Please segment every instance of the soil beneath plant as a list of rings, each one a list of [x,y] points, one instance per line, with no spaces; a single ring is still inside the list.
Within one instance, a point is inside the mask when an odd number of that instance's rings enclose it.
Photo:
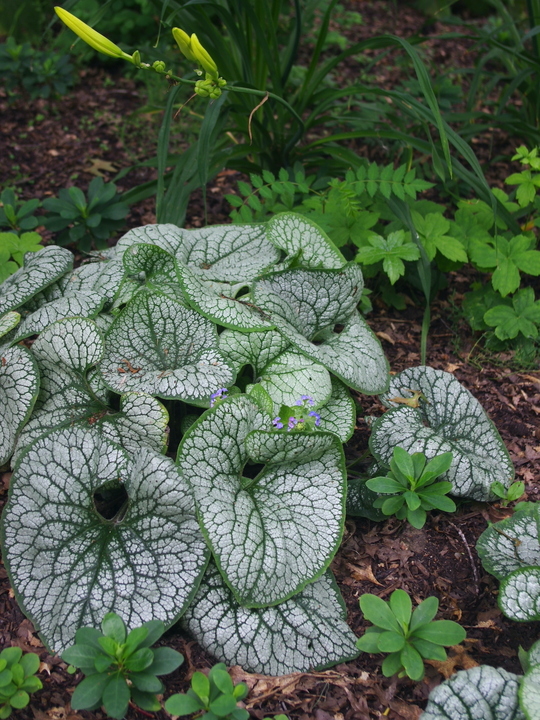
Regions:
[[[246,682],[251,689],[245,704],[254,719],[283,713],[296,720],[363,720],[385,717],[395,720],[417,720],[432,688],[456,671],[487,663],[519,674],[518,646],[528,649],[540,635],[540,623],[514,623],[503,617],[497,606],[497,581],[483,571],[475,550],[475,541],[488,524],[509,514],[501,505],[463,502],[455,514],[432,513],[421,531],[393,518],[379,524],[362,518],[348,519],[343,543],[332,566],[347,605],[349,626],[360,636],[366,627],[357,600],[364,593],[374,593],[386,599],[396,587],[405,589],[417,603],[431,594],[440,598],[440,617],[457,621],[467,629],[467,639],[459,646],[450,649],[446,663],[429,662],[423,682],[383,678],[380,669],[382,657],[362,654],[358,659],[323,672],[301,673],[277,678],[247,674],[239,667],[232,668],[233,679]],[[9,107],[0,87],[0,188],[14,186],[24,199],[56,195],[59,189],[73,183],[85,190],[93,177],[100,174],[109,182],[121,170],[152,157],[160,114],[142,108],[141,88],[135,82],[96,68],[81,71],[81,82],[69,97],[53,101],[19,102]],[[448,290],[434,303],[427,364],[452,373],[479,400],[501,434],[515,465],[517,479],[525,481],[526,495],[522,499],[540,501],[540,372],[536,369],[517,369],[511,354],[487,357],[457,311]],[[57,657],[51,657],[43,647],[33,627],[18,609],[4,566],[0,564],[0,647],[15,645],[40,654],[43,690],[34,695],[28,708],[13,713],[22,720],[97,720],[106,716],[101,712],[72,711],[69,700],[79,677],[66,674],[66,665]],[[421,308],[410,305],[400,314],[377,300],[368,321],[383,344],[393,373],[420,363]],[[419,32],[434,34],[450,28],[431,22],[401,3],[350,1],[344,5],[363,14],[364,25],[343,32],[352,40],[387,32],[406,37]],[[193,671],[210,668],[214,660],[176,626],[161,641],[185,655],[183,667],[165,679],[166,695],[186,690]],[[496,158],[510,155],[520,140],[496,133],[478,138],[474,146],[489,171],[490,181],[500,183],[508,171],[508,161]],[[225,169],[207,186],[209,224],[227,223],[229,207],[223,195],[234,190],[239,174]],[[439,66],[460,67],[471,46],[465,41],[429,40],[425,51]],[[364,416],[381,414],[384,409],[376,398],[360,396],[363,412],[345,452],[351,460],[366,451],[369,432]],[[155,204],[150,198],[132,208],[126,228],[155,222]],[[140,166],[116,183],[123,191],[155,177],[155,168]],[[201,192],[192,195],[186,227],[199,227],[205,222]],[[402,77],[390,60],[375,68],[380,86],[389,87]],[[374,160],[389,161],[382,145],[358,145],[355,149]],[[448,285],[455,294],[467,290],[471,279],[453,272]],[[6,501],[11,473],[0,474],[0,502]],[[128,720],[140,720],[151,715],[130,708]],[[351,59],[343,72],[347,78],[359,68]],[[175,140],[179,148],[189,142],[188,134]],[[164,711],[150,716],[163,720],[168,716]]]

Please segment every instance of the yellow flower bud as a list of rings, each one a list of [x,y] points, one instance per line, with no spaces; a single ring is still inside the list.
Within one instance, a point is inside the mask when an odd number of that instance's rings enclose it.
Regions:
[[[201,44],[194,32],[191,37],[191,43],[190,48],[196,60],[210,76],[213,79],[217,81],[218,77],[218,69],[216,64],[210,55]]]
[[[121,50],[121,48],[86,24],[75,16],[61,7],[54,7],[55,11],[58,16],[68,27],[86,43],[97,51],[112,57],[124,59],[133,62],[133,57]]]
[[[172,31],[173,36],[179,48],[182,53],[189,61],[193,62],[197,62],[197,60],[191,49],[191,40],[189,36],[186,32],[179,28],[173,28]]]

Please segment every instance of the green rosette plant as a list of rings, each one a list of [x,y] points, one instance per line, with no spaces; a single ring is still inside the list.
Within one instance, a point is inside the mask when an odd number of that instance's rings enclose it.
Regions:
[[[366,482],[367,487],[374,492],[392,496],[388,498],[377,498],[372,505],[376,508],[380,508],[385,515],[394,515],[399,519],[406,519],[410,524],[419,529],[425,525],[428,510],[436,509],[447,512],[455,512],[456,504],[445,495],[452,490],[452,485],[449,481],[436,482],[437,478],[448,470],[452,461],[452,453],[448,452],[437,456],[427,463],[425,454],[420,452],[411,455],[400,447],[395,447],[390,466],[390,472],[384,477],[380,476],[372,478]]]
[[[62,659],[74,666],[79,667],[86,677],[76,688],[71,700],[71,707],[76,710],[93,710],[102,706],[110,717],[120,719],[125,716],[130,702],[144,710],[157,711],[162,708],[155,693],[163,693],[164,687],[158,676],[170,674],[182,664],[184,658],[180,653],[168,647],[150,648],[164,633],[165,625],[159,620],[149,621],[127,633],[125,625],[121,617],[115,613],[107,613],[101,624],[102,634],[95,627],[82,627],[77,631],[74,645],[63,652]]]
[[[222,717],[226,720],[247,720],[250,716],[248,711],[237,706],[238,701],[243,699],[248,693],[248,687],[243,683],[234,684],[223,663],[218,663],[212,667],[207,675],[196,671],[191,678],[191,687],[186,694],[175,694],[168,699],[165,704],[165,708],[172,716],[183,716],[197,713],[197,717],[206,720],[217,720]]]
[[[21,709],[27,706],[30,700],[29,694],[41,689],[43,684],[35,675],[39,668],[40,663],[39,656],[33,652],[24,654],[19,647],[10,647],[3,650],[0,654],[0,718],[4,719],[10,717],[12,711]]]
[[[446,653],[443,647],[459,644],[466,638],[466,631],[456,622],[445,620],[433,620],[438,611],[439,601],[434,597],[429,597],[418,605],[413,612],[410,597],[405,591],[397,589],[392,594],[388,603],[375,595],[369,594],[362,595],[359,601],[364,617],[373,624],[357,642],[357,646],[362,652],[377,653],[383,652],[389,654],[382,663],[382,672],[387,678],[397,673],[401,677],[406,676],[417,681],[424,677],[424,659],[446,661]]]

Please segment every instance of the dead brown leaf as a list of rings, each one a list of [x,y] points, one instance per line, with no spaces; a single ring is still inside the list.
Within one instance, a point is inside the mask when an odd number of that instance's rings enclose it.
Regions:
[[[381,586],[381,583],[377,581],[373,573],[370,562],[362,566],[350,563],[346,563],[346,567],[351,571],[351,576],[354,580],[361,581],[368,581],[374,584]]]
[[[85,169],[85,171],[95,176],[101,177],[105,177],[105,173],[101,171],[116,173],[117,169],[111,162],[97,158],[90,158],[91,166]]]
[[[399,700],[394,700],[389,703],[390,708],[396,713],[399,718],[403,718],[403,720],[418,720],[423,712],[419,706],[412,704],[403,702]]]
[[[447,660],[443,661],[429,660],[425,661],[432,666],[447,679],[451,677],[459,669],[470,669],[479,665],[475,660],[468,655],[467,649],[460,645],[451,647]]]

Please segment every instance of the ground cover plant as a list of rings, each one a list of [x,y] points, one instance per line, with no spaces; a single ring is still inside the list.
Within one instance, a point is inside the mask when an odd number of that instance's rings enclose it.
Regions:
[[[380,664],[382,659],[380,655],[364,655],[346,664],[347,676],[340,675],[331,670],[324,671],[320,673],[309,673],[299,676],[306,679],[304,681],[297,677],[292,682],[320,683],[309,687],[317,688],[314,693],[307,691],[307,700],[309,708],[306,712],[306,705],[300,705],[293,698],[300,697],[301,689],[297,696],[294,690],[291,696],[281,690],[274,690],[274,688],[287,687],[283,685],[269,685],[271,697],[281,697],[281,702],[270,705],[265,705],[269,700],[262,700],[262,706],[254,713],[262,715],[274,714],[282,710],[292,710],[291,717],[300,717],[304,714],[313,717],[320,712],[321,707],[325,708],[322,712],[330,712],[330,714],[342,711],[352,717],[353,713],[361,712],[368,713],[367,709],[359,710],[360,698],[365,697],[372,698],[368,700],[370,707],[377,707],[378,711],[383,711],[389,708],[389,704],[381,704],[373,692],[373,682],[377,683],[377,690],[383,689],[387,693],[385,702],[394,704],[394,708],[390,708],[388,715],[396,717],[400,714],[398,708],[405,712],[403,706],[398,706],[399,698],[406,699],[408,705],[414,713],[418,711],[418,705],[423,705],[422,701],[426,699],[428,688],[441,677],[436,672],[433,665],[426,663],[426,680],[420,684],[416,685],[404,678],[398,681],[396,686],[393,680],[394,686],[398,688],[398,695],[392,695],[392,684],[377,680],[377,668]],[[355,636],[362,634],[362,624],[353,619],[359,617],[358,606],[358,601],[354,594],[369,592],[382,593],[384,598],[385,588],[394,582],[405,583],[405,587],[410,591],[411,587],[410,583],[414,582],[416,601],[427,597],[435,592],[441,598],[441,616],[447,618],[451,617],[467,624],[468,628],[468,633],[472,633],[473,637],[483,637],[486,643],[486,637],[494,631],[484,625],[481,631],[480,626],[469,629],[471,625],[480,622],[486,623],[490,621],[471,619],[476,616],[465,609],[465,621],[457,614],[460,607],[466,608],[471,606],[461,600],[457,605],[452,595],[456,595],[456,591],[448,593],[444,588],[437,572],[433,573],[428,585],[424,579],[424,585],[417,579],[413,581],[410,575],[405,574],[410,567],[422,577],[422,575],[414,561],[417,559],[421,562],[426,563],[429,556],[427,552],[415,553],[411,562],[398,560],[399,568],[396,575],[391,575],[397,571],[388,566],[388,562],[380,555],[376,558],[380,561],[371,563],[369,559],[366,568],[371,568],[374,573],[373,578],[382,585],[378,586],[370,581],[364,581],[363,588],[358,580],[354,580],[351,576],[351,572],[359,574],[359,565],[354,565],[355,570],[346,569],[345,560],[354,563],[358,563],[358,552],[354,550],[353,554],[347,554],[357,540],[363,552],[365,548],[370,548],[369,539],[364,540],[360,533],[380,532],[379,527],[384,533],[389,531],[389,535],[380,534],[376,536],[380,539],[380,553],[384,550],[383,538],[389,543],[386,547],[404,548],[399,551],[404,553],[403,558],[407,557],[404,543],[410,542],[412,529],[407,529],[407,524],[390,521],[380,526],[375,526],[369,521],[361,520],[362,515],[357,515],[356,526],[360,532],[355,530],[350,520],[344,527],[344,545],[341,551],[333,557],[333,569],[340,584],[341,591],[347,601],[349,608],[349,624],[352,628]],[[166,441],[165,428],[167,424],[162,408],[157,404],[152,404],[147,397],[143,398],[145,402],[144,407],[140,405],[135,409],[137,397],[124,397],[120,407],[118,393],[111,393],[107,399],[102,393],[96,395],[95,377],[91,369],[78,367],[74,368],[68,363],[67,368],[72,370],[78,377],[69,376],[73,387],[78,388],[83,406],[87,403],[93,407],[94,412],[86,418],[88,427],[92,427],[97,424],[101,426],[99,430],[104,432],[114,444],[120,437],[126,438],[131,434],[132,448],[140,443],[141,434],[150,430],[149,424],[143,432],[140,426],[141,419],[149,413],[155,421],[152,433],[152,445],[157,453],[162,453]],[[418,417],[413,413],[409,417],[413,424],[417,423],[419,429],[421,424],[426,429],[426,422],[435,433],[421,439],[421,443],[427,442],[432,449],[435,444],[440,454],[441,452],[453,453],[461,450],[460,461],[461,466],[467,462],[467,452],[463,453],[464,448],[444,447],[445,442],[452,443],[456,436],[451,432],[456,430],[448,421],[448,417],[442,418],[436,418],[434,412],[430,415],[425,414],[430,410],[429,405],[433,405],[433,398],[426,394],[414,383],[408,383],[410,376],[405,375],[396,385],[391,388],[392,392],[384,397],[391,409],[398,409],[402,406],[417,411]],[[290,437],[296,433],[306,439],[309,433],[320,433],[325,431],[322,427],[324,420],[324,415],[321,411],[323,407],[311,403],[310,398],[305,392],[293,399],[287,398],[278,406],[277,401],[272,408],[272,412],[268,414],[268,420],[271,425],[269,432],[279,432],[288,433]],[[52,292],[47,291],[48,296],[45,303],[42,297],[38,298],[37,304],[44,308],[41,320],[46,323],[51,310],[58,313],[67,312],[72,312],[71,308],[75,307],[75,295],[87,303],[91,301],[93,305],[87,304],[83,310],[90,313],[98,323],[103,323],[103,329],[113,319],[107,315],[117,318],[125,311],[124,298],[117,297],[118,304],[109,308],[110,312],[105,311],[108,303],[101,306],[101,311],[95,316],[96,298],[92,298],[92,294],[85,291],[79,292],[81,288],[70,275],[71,281],[66,283],[64,296],[55,298],[54,288],[48,286]],[[170,262],[165,255],[160,255],[161,264],[156,262],[157,257],[152,258],[152,270],[144,270],[144,278],[141,273],[140,266],[126,259],[125,268],[128,276],[124,290],[126,291],[125,298],[131,297],[130,302],[135,298],[131,296],[132,291],[128,288],[129,282],[140,283],[144,280],[148,286],[159,292],[165,288],[167,293],[172,292],[176,298],[185,298],[183,284],[178,289],[178,275],[168,272],[167,267]],[[127,493],[133,493],[133,488],[130,477],[127,483],[123,483],[124,488],[118,486],[113,482],[111,486],[100,486],[92,497],[92,506],[95,513],[104,512],[108,521],[115,527],[125,523],[126,497],[123,492],[128,486]],[[441,515],[435,512],[429,513],[426,523],[422,529],[422,538],[432,538],[439,532],[437,528],[444,528],[446,532],[446,537],[458,532],[458,528],[462,528],[469,539],[469,532],[472,527],[471,520],[465,519],[468,513],[480,517],[478,508],[483,506],[473,505],[463,505],[463,501],[456,496],[456,500],[460,507],[460,512],[454,516]],[[174,455],[174,451],[182,435],[187,435],[197,417],[200,421],[201,412],[205,409],[190,402],[184,403],[185,407],[168,398],[161,398],[161,404],[166,406],[169,416],[169,426],[174,431],[169,439],[169,455]],[[265,359],[256,368],[248,364],[240,374],[240,379],[245,381],[245,385],[234,380],[238,389],[246,391],[249,385],[260,385],[267,394],[271,395],[276,384],[268,369]],[[477,379],[470,375],[463,375],[460,367],[457,371],[454,365],[456,359],[454,355],[433,357],[437,367],[455,374],[469,387],[473,390],[475,395],[485,402],[487,397],[486,392],[487,384],[478,383]],[[378,297],[374,306],[377,319],[371,323],[373,330],[380,332],[379,338],[385,345],[385,349],[392,349],[391,343],[387,338],[395,339],[399,337],[404,338],[409,337],[409,333],[396,332],[396,328],[400,330],[399,325],[392,327],[387,321],[392,315],[385,317],[385,313],[380,314]],[[211,665],[215,660],[210,656],[204,656],[195,644],[191,643],[188,647],[189,652],[186,653],[186,668],[180,670],[180,676],[185,674],[189,677],[195,669]],[[534,388],[534,384],[524,387],[523,382],[533,382],[529,379],[534,377],[534,373],[527,376],[522,374],[512,375],[514,379],[510,382],[503,375],[498,385],[499,390],[509,402],[518,404],[510,389],[512,383],[517,383],[520,388],[525,388],[531,398],[535,396],[530,393],[529,388]],[[207,401],[213,405],[212,409],[217,413],[220,408],[227,407],[227,403],[236,399],[236,393],[233,387],[216,386],[209,395]],[[396,360],[396,354],[392,352],[392,367],[397,370],[405,369],[409,366],[418,364],[418,359],[415,355],[416,348],[409,339],[404,345],[400,340],[396,351],[406,348],[406,355],[401,356],[401,362]],[[458,562],[460,568],[455,572],[460,572],[467,569],[467,558],[464,551],[468,544],[454,534],[454,543],[445,539],[444,544],[439,545],[439,549],[455,551],[461,553],[461,559],[466,562]],[[233,683],[244,682],[249,686],[252,692],[240,702],[246,704],[249,710],[255,707],[253,703],[257,693],[253,691],[253,685],[257,676],[253,673],[239,674],[233,670]],[[255,487],[264,475],[260,475],[265,463],[260,462],[253,465],[245,465],[246,471],[242,471],[245,481],[248,485],[248,489]],[[439,381],[439,390],[436,394],[437,398],[444,397],[449,398],[447,403],[450,407],[459,393],[453,385],[446,386],[444,374],[441,378],[433,377],[427,379]],[[471,653],[471,648],[475,657],[491,664],[500,664],[500,659],[494,662],[494,658],[486,655],[487,645],[475,648],[465,640],[460,651]],[[339,700],[334,700],[340,691],[336,690],[325,699],[324,695],[323,684],[336,688],[335,682],[344,682],[352,694],[345,696],[345,701],[340,707]],[[123,375],[136,376],[143,371],[141,367],[138,371],[138,364],[133,364],[128,357],[122,356],[117,367],[122,369],[126,372],[117,371],[117,375],[121,380]],[[379,417],[382,408],[377,403],[373,396],[364,396],[360,400],[364,408],[368,408],[367,412]],[[58,704],[58,700],[50,700],[51,696],[49,689],[53,683],[46,683],[46,689],[38,697],[37,701],[46,712],[53,702]],[[434,334],[441,333],[441,322],[438,316],[444,306],[438,302],[434,305],[433,314]],[[17,323],[16,310],[8,313],[5,323],[7,332],[21,327],[21,323]],[[488,588],[495,589],[497,582],[491,582],[485,577],[481,577],[480,584],[482,591],[479,597],[483,598],[490,593]],[[36,412],[35,418],[36,422],[30,421],[26,427],[32,439],[32,431],[39,431],[40,418],[44,420],[44,416],[40,416],[38,412],[39,408],[34,407]],[[267,412],[270,408],[267,400],[261,389],[249,388],[253,396],[257,396],[260,403],[259,407],[266,407]],[[228,336],[225,343],[227,351],[236,349],[233,343],[235,331],[230,328],[223,330],[219,329],[219,338],[232,330],[233,337]],[[38,313],[23,329],[18,331],[21,336],[34,327],[39,327],[40,317]],[[402,415],[396,414],[394,426],[390,424],[382,430],[388,430],[394,433],[399,429],[399,425],[404,425]],[[196,286],[189,272],[181,272],[182,280],[190,290]],[[362,689],[366,688],[366,694],[358,692],[358,686],[354,687],[350,682],[356,676],[358,678],[362,677],[365,684]],[[355,504],[357,510],[366,512],[365,503],[355,500],[354,496],[349,496],[348,501],[349,506]],[[518,472],[523,473],[529,466],[531,461],[522,456],[518,461]],[[57,337],[63,333],[58,332],[44,338],[47,342],[51,341],[55,345],[62,347],[62,341]],[[240,289],[236,298],[255,305],[253,296],[249,300],[249,294]],[[525,647],[529,646],[531,639],[530,627],[525,627],[522,643]],[[189,307],[200,314],[200,308],[207,307],[197,297]],[[513,670],[515,675],[519,674],[520,670],[512,666],[513,660],[509,657],[502,661],[505,666]],[[168,694],[177,689],[185,692],[189,684],[178,687],[171,688],[168,679],[166,680]],[[500,428],[501,415],[497,411],[493,414],[494,406],[491,401],[489,405],[491,415],[497,418],[497,423]],[[485,492],[489,478],[486,472],[486,477],[482,478],[482,482],[477,490],[481,492]],[[79,335],[84,337],[89,325],[82,323],[78,328]],[[467,591],[465,582],[457,582],[455,587],[458,592]],[[7,337],[6,344],[13,342],[20,347],[16,334]],[[521,474],[527,481],[527,492],[531,498],[531,487],[530,476]],[[533,446],[525,445],[527,439],[523,438],[521,447],[527,447],[528,458],[533,451]],[[286,379],[287,363],[280,368],[278,362],[277,373],[281,376],[282,370]],[[178,642],[176,635],[170,635],[165,639],[165,643]],[[423,443],[420,447],[415,447],[411,445],[408,449],[413,453],[426,448]],[[512,632],[509,622],[503,625],[507,638]],[[529,410],[531,403],[522,399],[520,409],[522,413],[525,406]],[[357,418],[356,423],[363,429],[363,435],[367,440],[367,432],[363,423]],[[451,664],[456,655],[456,648],[449,650],[449,660]],[[300,257],[291,262],[296,266],[290,269],[298,269],[302,265]],[[441,342],[435,338],[431,341],[430,360],[432,362],[431,350]],[[135,709],[131,708],[128,712],[131,717],[142,717]],[[57,358],[51,361],[51,367],[55,364],[58,368],[66,358],[64,356],[59,363]],[[343,334],[344,330],[339,323],[334,329],[337,335]],[[473,607],[481,607],[478,598],[473,595]],[[513,459],[516,460],[516,446],[511,444]],[[133,507],[132,496],[127,500],[127,509]],[[378,475],[384,474],[381,467],[372,469]],[[30,305],[28,311],[32,310],[32,314],[41,308]],[[411,327],[412,333],[411,337],[418,339],[417,331]],[[506,486],[502,485],[504,493],[509,494],[508,482]],[[62,673],[61,667],[55,664],[56,674]],[[365,298],[361,298],[360,307],[366,307]],[[261,331],[255,330],[246,334],[255,336]],[[119,389],[121,389],[130,382],[129,376]],[[489,513],[495,513],[492,517],[497,519],[497,511],[489,509]],[[369,677],[360,674],[360,670],[369,672]],[[106,278],[102,278],[97,284],[100,285],[106,282]],[[19,459],[25,455],[22,449],[18,455]],[[142,308],[143,304],[137,306],[133,304],[133,309]],[[73,687],[73,680],[68,680],[68,686]],[[170,376],[166,375],[158,380],[167,380]],[[49,378],[53,376],[55,372],[54,368],[49,374]],[[66,425],[64,429],[70,432],[71,426]],[[315,340],[314,345],[320,347],[319,340]],[[88,408],[81,410],[83,417],[86,413]],[[445,572],[443,577],[455,577]],[[495,620],[496,625],[501,626],[502,621]],[[518,635],[514,635],[514,647],[518,647],[515,639]],[[51,662],[44,653],[43,657],[47,662]],[[363,472],[364,483],[368,472]],[[195,647],[195,658],[190,654]],[[50,306],[50,302],[55,300],[59,302]],[[448,563],[447,567],[449,573],[452,563]],[[41,336],[47,332],[46,328],[41,331]],[[406,312],[405,317],[411,318],[411,314]],[[94,340],[98,335],[88,335]],[[227,472],[231,468],[226,468],[227,474],[232,476],[234,474]],[[523,413],[523,420],[530,417]],[[160,711],[160,717],[165,717],[164,712]],[[250,380],[260,380],[260,382],[247,382]],[[39,343],[35,351],[40,352]],[[478,469],[474,468],[470,471],[476,473]],[[395,540],[395,545],[391,544],[390,539]],[[474,556],[474,549],[471,545],[470,549]],[[480,415],[475,415],[476,420],[480,419]],[[107,258],[104,262],[110,262],[111,258]],[[137,410],[141,411],[137,420]],[[29,623],[25,626],[23,621],[23,627],[29,628]],[[284,253],[280,251],[282,261]],[[530,431],[534,434],[534,425]],[[159,375],[165,371],[161,370],[157,374]],[[358,415],[358,404],[355,411]],[[443,420],[440,424],[434,421]],[[61,418],[63,410],[58,414]],[[221,293],[227,296],[227,291]],[[66,325],[61,325],[63,331]],[[468,662],[462,657],[462,662]],[[125,327],[130,328],[129,322]],[[67,306],[63,301],[67,299]],[[379,433],[379,440],[383,434]],[[353,488],[352,481],[349,488]],[[33,637],[26,634],[26,638]],[[284,683],[291,681],[284,679]],[[349,454],[352,447],[349,445]],[[484,479],[487,484],[484,488]],[[197,438],[195,433],[194,437],[196,442]],[[145,263],[150,258],[146,257]],[[301,343],[301,338],[296,340]],[[49,702],[49,707],[44,703]],[[277,272],[283,272],[282,268]],[[166,357],[170,353],[164,353]],[[239,395],[245,395],[245,391]],[[229,401],[225,398],[229,395]],[[218,552],[220,547],[216,545]],[[356,605],[356,616],[355,611],[354,605]],[[39,366],[43,367],[45,362]],[[303,370],[307,368],[302,365]],[[165,345],[166,350],[170,349]],[[27,718],[24,712],[23,717]],[[345,246],[341,246],[342,251]],[[163,270],[163,275],[159,273]],[[419,379],[415,377],[415,382]],[[49,411],[53,408],[49,406]],[[502,425],[504,431],[504,421]],[[282,429],[278,425],[283,425]],[[407,436],[402,439],[407,440]],[[370,506],[368,501],[368,511]],[[377,556],[373,556],[374,561]],[[283,701],[284,696],[287,700]],[[508,438],[508,432],[505,437]],[[102,536],[99,542],[104,538]],[[457,537],[457,546],[455,543]],[[301,696],[306,698],[305,694]],[[29,318],[28,314],[25,319]],[[156,266],[160,266],[161,270]],[[412,384],[412,392],[410,385]],[[352,472],[348,473],[352,476]],[[132,519],[128,518],[128,522]],[[534,675],[532,677],[534,683]],[[41,349],[43,350],[43,343]],[[476,436],[474,442],[476,443]]]

